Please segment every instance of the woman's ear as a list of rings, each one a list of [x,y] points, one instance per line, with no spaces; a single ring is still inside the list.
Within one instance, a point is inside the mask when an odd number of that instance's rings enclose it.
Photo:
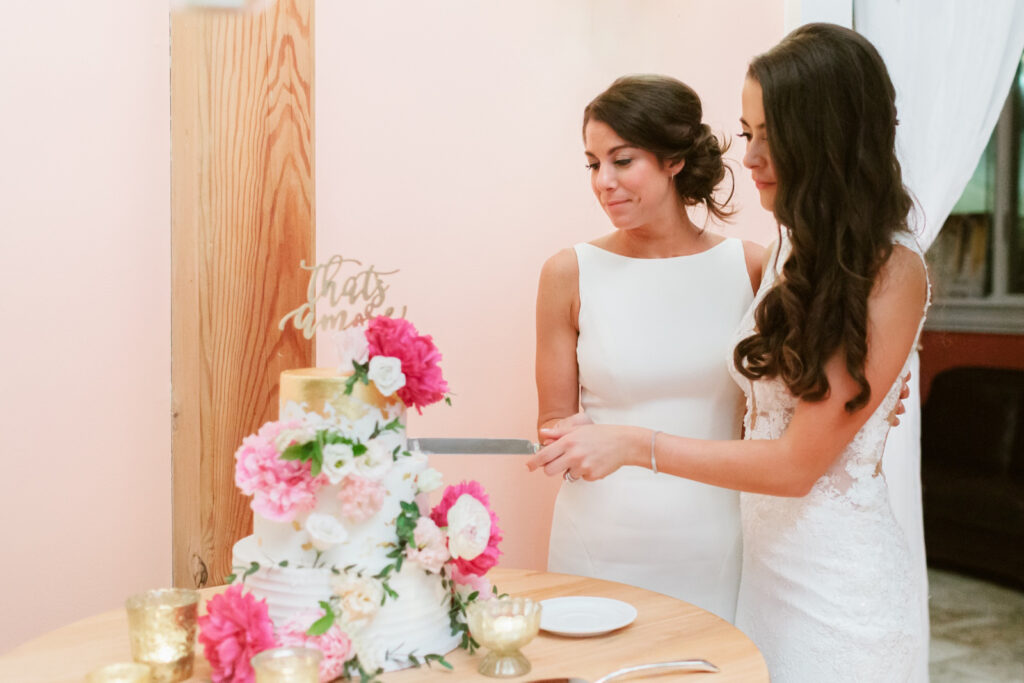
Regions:
[[[665,162],[665,167],[669,174],[673,178],[682,170],[685,165],[685,159],[681,159],[676,162]]]

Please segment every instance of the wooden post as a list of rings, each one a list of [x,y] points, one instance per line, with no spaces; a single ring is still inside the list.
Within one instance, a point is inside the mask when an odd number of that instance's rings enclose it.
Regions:
[[[232,543],[251,532],[251,510],[234,485],[234,454],[243,437],[277,415],[277,384],[280,370],[312,365],[314,346],[292,327],[280,332],[277,321],[304,301],[308,275],[299,265],[314,261],[314,0],[278,0],[261,13],[189,10],[173,13],[171,21],[172,247],[173,577],[175,586],[218,585],[230,571]]]

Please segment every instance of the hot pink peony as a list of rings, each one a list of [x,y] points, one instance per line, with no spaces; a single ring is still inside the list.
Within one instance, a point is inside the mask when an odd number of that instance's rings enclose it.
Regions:
[[[253,495],[252,509],[266,518],[278,521],[291,521],[299,514],[312,509],[316,502],[316,492],[327,480],[323,473],[313,478],[309,464],[296,460],[282,460],[275,444],[277,436],[285,430],[301,428],[302,424],[297,420],[264,423],[256,434],[247,436],[235,454],[236,463],[235,480],[237,486],[247,495]]]
[[[370,519],[382,506],[386,493],[385,489],[380,482],[354,475],[349,475],[344,480],[338,496],[342,504],[342,513],[345,518],[355,523],[359,523]]]
[[[254,679],[254,673],[249,660],[258,653],[276,646],[272,623],[268,614],[268,608],[265,600],[256,600],[250,593],[242,593],[242,585],[236,585],[215,596],[207,604],[208,613],[198,619],[199,631],[198,638],[204,649],[204,654],[211,667],[211,676],[214,683],[251,683]]]
[[[370,356],[386,356],[398,358],[401,362],[401,369],[406,379],[405,385],[396,392],[406,406],[414,406],[420,413],[422,407],[441,400],[449,389],[439,366],[441,355],[429,335],[419,335],[413,325],[404,319],[379,316],[369,322],[366,333]]]
[[[474,574],[481,576],[497,563],[498,558],[501,553],[497,546],[502,539],[501,531],[498,526],[498,518],[490,506],[488,496],[482,486],[477,481],[464,481],[457,485],[449,486],[445,491],[441,499],[431,512],[430,516],[437,526],[443,528],[448,528],[448,512],[458,499],[463,495],[470,495],[477,499],[489,512],[491,525],[487,548],[476,557],[471,559],[459,558],[453,558],[452,563],[461,574]]]
[[[307,631],[312,624],[324,615],[323,610],[317,609],[298,615],[283,625],[279,632],[280,645],[284,647],[306,647],[318,649],[323,655],[319,669],[320,682],[333,681],[344,673],[345,663],[355,655],[350,637],[342,629],[337,621],[323,634],[316,636],[307,635]]]

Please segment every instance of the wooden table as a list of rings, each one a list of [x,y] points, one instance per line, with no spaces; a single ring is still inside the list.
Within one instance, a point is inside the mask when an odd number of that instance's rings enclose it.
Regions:
[[[524,682],[539,678],[581,676],[591,681],[622,666],[687,658],[703,658],[721,668],[720,674],[695,673],[661,674],[656,680],[704,680],[722,683],[729,681],[769,682],[765,661],[751,641],[731,624],[699,608],[667,596],[621,584],[580,577],[534,571],[495,568],[489,576],[502,592],[530,597],[536,600],[575,595],[611,597],[631,603],[640,613],[633,624],[610,634],[588,638],[568,638],[542,633],[522,650],[534,667],[527,676],[513,680]],[[63,683],[80,682],[88,671],[113,661],[130,661],[127,620],[121,608],[68,625],[22,645],[0,657],[0,681]],[[410,669],[383,675],[384,683],[409,683],[413,681],[490,681],[475,670],[486,651],[470,655],[458,649],[447,656],[455,671],[448,671],[436,666],[432,669]],[[203,657],[197,656],[194,681],[209,680],[209,668]],[[206,598],[222,588],[203,590]]]

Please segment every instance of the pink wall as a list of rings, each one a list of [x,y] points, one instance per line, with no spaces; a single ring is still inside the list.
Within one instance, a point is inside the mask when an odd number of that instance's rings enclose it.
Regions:
[[[400,273],[390,277],[389,302],[408,306],[408,317],[436,339],[445,357],[443,366],[455,394],[453,407],[436,406],[410,418],[410,435],[535,437],[536,399],[533,379],[535,294],[541,263],[556,250],[611,230],[590,192],[580,140],[580,117],[584,104],[619,75],[636,72],[669,73],[689,83],[703,96],[707,121],[731,138],[738,130],[740,91],[748,59],[776,42],[783,33],[783,4],[717,0],[604,2],[590,0],[418,3],[383,0],[376,2],[321,2],[317,8],[317,254],[321,261],[336,253]],[[449,484],[472,476],[488,486],[505,530],[504,565],[544,567],[552,502],[559,482],[527,474],[520,456],[435,457]],[[742,145],[736,144],[731,155],[736,161],[738,219],[722,231],[767,243],[775,231],[738,161]]]
[[[168,18],[166,5],[158,2],[58,0],[7,4],[0,27],[0,87],[5,102],[0,117],[0,194],[4,211],[0,255],[0,356],[4,365],[0,393],[0,432],[3,436],[4,477],[0,477],[0,606],[0,651],[72,620],[115,607],[131,592],[170,583],[170,498],[169,153]]]

